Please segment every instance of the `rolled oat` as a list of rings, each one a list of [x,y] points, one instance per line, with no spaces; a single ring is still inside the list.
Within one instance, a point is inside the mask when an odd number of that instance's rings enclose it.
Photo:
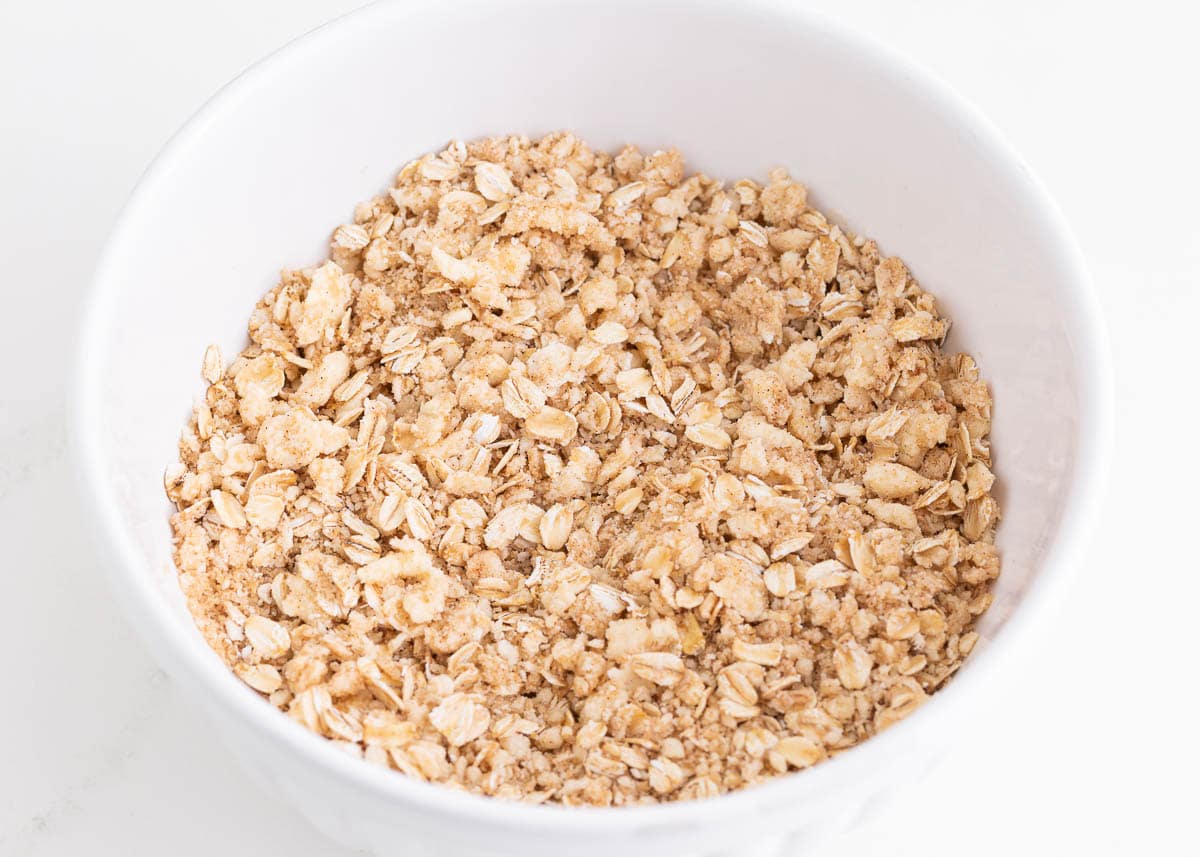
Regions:
[[[250,345],[226,368],[214,347],[202,359],[208,387],[166,479],[181,583],[202,634],[248,685],[306,726],[367,760],[424,779],[499,797],[609,806],[710,796],[818,763],[912,712],[956,671],[971,648],[998,569],[990,448],[990,395],[971,357],[940,350],[948,325],[902,263],[809,207],[805,188],[777,170],[765,185],[687,176],[677,151],[597,153],[567,133],[532,142],[519,136],[456,144],[406,165],[388,193],[366,202],[332,236],[328,261],[286,273],[250,315]]]

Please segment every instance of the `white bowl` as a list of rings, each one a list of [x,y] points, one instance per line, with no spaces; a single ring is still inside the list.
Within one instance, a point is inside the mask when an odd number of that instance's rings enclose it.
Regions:
[[[205,711],[248,769],[334,839],[387,854],[682,855],[806,845],[845,822],[870,798],[947,748],[992,674],[1054,602],[1093,514],[1109,450],[1109,370],[1103,333],[1083,262],[1057,210],[1028,170],[982,119],[938,82],[888,50],[809,14],[766,5],[650,0],[565,5],[544,0],[412,2],[370,6],[302,38],[243,74],[200,110],[154,162],[123,211],[100,265],[84,320],[74,433],[116,590],[162,665]],[[1001,482],[1003,572],[981,630],[984,642],[951,684],[908,721],[812,770],[708,801],[623,809],[537,807],[497,801],[422,783],[353,759],[289,720],[240,683],[200,640],[176,584],[161,477],[200,384],[199,360],[211,340],[233,355],[242,346],[248,313],[285,265],[313,264],[323,256],[331,227],[349,217],[355,203],[385,188],[402,162],[454,139],[520,131],[531,136],[566,127],[598,147],[678,145],[694,168],[732,180],[783,165],[812,188],[816,202],[905,259],[955,321],[951,345],[975,354],[995,394],[994,448]]]

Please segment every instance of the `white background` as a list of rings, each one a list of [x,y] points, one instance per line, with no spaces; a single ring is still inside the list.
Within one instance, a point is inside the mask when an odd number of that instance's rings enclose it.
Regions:
[[[1200,854],[1192,819],[1196,812],[1198,603],[1200,592],[1197,345],[1200,341],[1200,55],[1196,16],[1185,3],[977,2],[899,3],[810,3],[892,43],[928,66],[983,108],[1057,196],[1087,255],[1110,323],[1118,389],[1118,445],[1106,514],[1073,596],[1030,660],[994,695],[996,702],[948,757],[910,781],[902,794],[822,852],[827,855]],[[0,855],[120,855],[341,857],[349,852],[319,838],[291,809],[253,787],[190,706],[158,671],[106,593],[79,526],[78,481],[64,452],[66,374],[80,299],[109,226],[140,172],[159,147],[203,100],[246,65],[302,32],[359,4],[357,0],[112,0],[102,3],[0,1],[0,652]]]

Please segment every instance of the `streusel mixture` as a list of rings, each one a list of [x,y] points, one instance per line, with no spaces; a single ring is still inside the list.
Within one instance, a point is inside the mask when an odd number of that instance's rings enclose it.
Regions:
[[[598,153],[567,133],[533,141],[517,136],[458,144],[404,166],[390,192],[365,203],[334,233],[327,262],[285,273],[249,318],[250,345],[227,367],[214,347],[202,364],[209,385],[166,478],[181,582],[202,634],[245,682],[302,724],[367,760],[424,779],[510,799],[605,805],[706,797],[820,762],[913,712],[962,665],[998,570],[989,442],[991,396],[970,356],[940,351],[948,324],[898,259],[833,224],[807,203],[806,188],[777,170],[766,185],[687,176],[677,151]]]

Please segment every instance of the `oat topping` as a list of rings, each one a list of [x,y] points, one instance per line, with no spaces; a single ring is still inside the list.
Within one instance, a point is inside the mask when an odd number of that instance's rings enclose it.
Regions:
[[[180,581],[201,632],[244,682],[301,723],[364,759],[416,777],[503,798],[605,805],[707,797],[820,762],[912,713],[956,671],[979,637],[971,627],[989,605],[998,568],[989,438],[991,397],[972,358],[940,350],[949,325],[903,264],[808,206],[806,188],[775,170],[766,185],[688,175],[677,151],[600,153],[561,132],[534,142],[515,136],[454,145],[404,166],[392,188],[333,231],[328,260],[312,268],[286,271],[249,317],[249,346],[227,367],[215,346],[202,357],[207,388],[166,478]]]

